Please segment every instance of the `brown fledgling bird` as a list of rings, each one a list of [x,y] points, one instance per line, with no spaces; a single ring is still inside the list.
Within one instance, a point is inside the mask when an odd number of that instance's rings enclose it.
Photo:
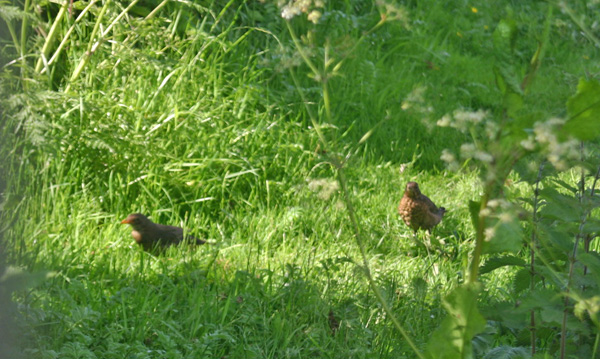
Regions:
[[[331,330],[333,335],[335,335],[340,325],[339,321],[336,317],[333,311],[334,310],[330,310],[328,314],[328,318],[329,326]]]
[[[144,250],[149,251],[158,246],[161,247],[166,247],[174,244],[178,244],[184,240],[197,245],[206,243],[207,242],[186,234],[184,239],[184,232],[182,228],[178,227],[159,224],[153,222],[144,215],[139,213],[130,214],[130,215],[120,223],[125,224],[129,224],[133,229],[131,233],[135,241],[142,246]]]
[[[415,182],[408,182],[403,196],[398,207],[398,211],[405,224],[412,229],[415,233],[420,229],[426,229],[428,232],[441,221],[446,211],[444,207],[438,207],[426,196],[422,194],[417,183]]]

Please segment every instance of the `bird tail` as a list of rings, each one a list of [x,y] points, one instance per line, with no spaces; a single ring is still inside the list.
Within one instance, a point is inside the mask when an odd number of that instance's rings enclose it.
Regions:
[[[197,245],[201,245],[207,243],[206,241],[199,239],[195,238],[195,244]]]
[[[445,207],[440,207],[439,210],[440,216],[443,217],[446,211]]]

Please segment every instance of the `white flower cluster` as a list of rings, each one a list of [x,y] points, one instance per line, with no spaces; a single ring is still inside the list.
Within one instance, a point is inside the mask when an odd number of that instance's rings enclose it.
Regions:
[[[281,10],[281,17],[287,20],[289,20],[298,15],[303,13],[307,14],[307,19],[315,24],[318,22],[322,14],[318,9],[324,7],[324,0],[291,0],[287,2],[279,0],[278,5]]]
[[[564,170],[569,167],[568,163],[579,158],[579,141],[573,138],[564,141],[560,141],[557,134],[561,127],[565,123],[565,119],[556,118],[552,118],[546,121],[534,123],[533,133],[520,143],[525,150],[532,151],[538,149],[544,149],[548,160],[557,170]]]
[[[451,115],[447,114],[437,121],[437,125],[441,127],[452,127],[457,129],[463,132],[467,131],[471,125],[479,124],[488,116],[488,112],[483,110],[472,111],[468,111],[461,109],[457,109]],[[494,128],[490,128],[491,131]],[[488,129],[485,130],[488,132]]]
[[[485,241],[488,242],[492,240],[496,234],[498,227],[503,224],[507,224],[515,221],[518,217],[517,213],[520,209],[505,199],[497,198],[499,199],[491,199],[487,204],[486,208],[482,209],[480,213],[482,215],[489,218],[495,218],[498,220],[494,226],[487,227],[485,230]]]
[[[475,111],[471,111],[463,109],[457,109],[451,114],[447,114],[437,121],[437,125],[441,127],[452,127],[464,133],[472,131],[473,127],[483,123],[484,128],[484,132],[488,139],[493,140],[497,138],[500,128],[496,122],[489,118],[489,112],[481,109]],[[464,160],[473,159],[489,164],[495,160],[492,154],[479,147],[476,143],[465,143],[460,146],[460,158]],[[449,170],[457,170],[459,166],[456,156],[447,149],[442,151],[441,159],[446,163]]]
[[[460,158],[463,160],[474,159],[487,164],[490,164],[495,160],[492,154],[483,150],[479,148],[473,143],[463,143],[460,148]],[[445,162],[448,169],[452,171],[458,170],[460,166],[454,153],[453,153],[447,149],[443,149],[440,159]]]
[[[321,179],[312,179],[308,181],[308,187],[311,191],[316,193],[318,198],[322,200],[328,200],[335,193],[340,189],[338,181],[334,179],[329,179],[323,178]]]
[[[429,115],[434,111],[433,107],[427,104],[425,100],[425,93],[427,89],[427,86],[418,85],[406,96],[402,102],[401,107],[402,110],[415,112],[421,116],[421,122],[430,130],[429,125],[430,127],[431,122],[429,119]]]
[[[395,3],[385,0],[377,0],[376,3],[380,10],[381,15],[383,20],[388,21],[400,21],[404,27],[408,29],[410,27],[409,22],[408,13],[404,7],[397,6]]]

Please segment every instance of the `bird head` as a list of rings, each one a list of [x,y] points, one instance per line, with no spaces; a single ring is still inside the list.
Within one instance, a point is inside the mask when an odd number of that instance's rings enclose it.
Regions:
[[[138,229],[142,227],[143,227],[149,223],[151,223],[149,219],[144,215],[139,213],[135,213],[133,214],[129,214],[127,218],[121,221],[121,224],[127,224],[131,225],[134,229]]]
[[[419,187],[417,183],[412,181],[407,183],[405,193],[408,197],[414,198],[420,195],[421,193]]]

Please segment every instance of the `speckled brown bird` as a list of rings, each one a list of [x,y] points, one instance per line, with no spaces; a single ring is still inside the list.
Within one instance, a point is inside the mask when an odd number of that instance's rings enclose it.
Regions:
[[[129,224],[133,229],[131,233],[135,241],[142,246],[144,250],[148,251],[152,250],[156,247],[164,247],[182,242],[184,239],[189,242],[198,245],[207,243],[190,235],[185,235],[185,239],[183,229],[179,227],[159,224],[153,222],[144,215],[139,213],[130,214],[130,215],[120,223],[125,224]]]
[[[330,310],[328,314],[328,319],[329,325],[333,335],[335,335],[340,325],[339,321],[336,317],[333,311],[334,310]]]
[[[417,183],[415,182],[408,182],[403,196],[398,207],[398,211],[405,224],[412,229],[415,233],[420,229],[430,230],[441,221],[446,211],[444,207],[438,207],[426,196],[422,194]]]

